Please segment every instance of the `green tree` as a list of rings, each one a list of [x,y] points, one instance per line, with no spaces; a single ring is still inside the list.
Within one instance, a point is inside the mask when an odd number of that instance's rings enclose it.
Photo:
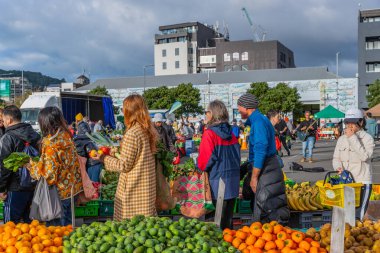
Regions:
[[[172,90],[165,86],[160,87],[148,89],[144,91],[143,96],[145,100],[149,109],[169,109],[170,107],[175,101],[174,97],[172,95]]]
[[[176,100],[182,103],[182,107],[175,112],[176,116],[186,115],[193,114],[202,113],[203,110],[201,106],[199,105],[201,98],[199,89],[193,87],[191,83],[186,84],[182,83],[176,87],[170,88],[163,86],[156,88],[149,89],[143,92],[143,96],[146,102],[149,109],[169,109]]]
[[[102,88],[101,86],[97,86],[97,87],[89,91],[88,94],[97,95],[101,95],[110,96],[110,95],[104,85]]]
[[[369,86],[368,91],[367,99],[369,107],[373,107],[380,103],[380,81],[378,78],[374,83]]]
[[[193,114],[193,115],[202,113],[203,109],[199,104],[201,100],[200,90],[196,88],[195,89],[191,83],[184,84],[186,83],[181,83],[183,84],[180,84],[176,87],[171,89],[171,93],[175,101],[178,101],[182,103],[182,107],[180,108],[175,112],[176,116],[187,115]]]
[[[265,114],[270,110],[273,109],[280,111],[284,113],[293,112],[299,110],[302,104],[300,101],[300,96],[296,88],[292,88],[284,83],[280,83],[275,86],[276,87],[270,88],[266,82],[262,83],[252,83],[251,88],[247,92],[254,94],[258,98],[260,102],[259,107],[260,111]]]

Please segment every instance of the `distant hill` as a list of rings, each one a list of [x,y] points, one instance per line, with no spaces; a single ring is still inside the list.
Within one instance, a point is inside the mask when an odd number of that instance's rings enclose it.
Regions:
[[[59,79],[48,76],[46,76],[39,72],[25,71],[24,72],[24,77],[27,78],[34,88],[35,87],[44,87],[50,84],[56,84],[60,83],[65,82],[65,79]],[[0,69],[0,77],[21,77],[22,73],[22,71],[18,70],[8,70],[10,71]],[[10,74],[8,75],[3,75],[5,74]]]

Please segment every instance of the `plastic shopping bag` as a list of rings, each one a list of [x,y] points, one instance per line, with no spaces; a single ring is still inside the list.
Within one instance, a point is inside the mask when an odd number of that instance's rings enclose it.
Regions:
[[[98,198],[98,193],[93,183],[89,177],[86,169],[86,165],[87,159],[84,157],[78,156],[79,164],[80,166],[80,170],[82,181],[84,192],[79,195],[79,200],[77,200],[81,203],[85,203]]]
[[[50,221],[56,219],[60,219],[62,215],[62,206],[60,197],[56,185],[49,186],[45,178],[41,177],[37,185],[34,195],[31,207],[30,215],[30,219],[34,220],[38,220],[43,222]]]

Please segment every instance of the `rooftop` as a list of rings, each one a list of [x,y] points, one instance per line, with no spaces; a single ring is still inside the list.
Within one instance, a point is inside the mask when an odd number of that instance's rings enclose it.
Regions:
[[[262,70],[227,72],[217,72],[209,74],[210,80],[212,84],[244,83],[259,82],[273,82],[305,80],[333,79],[337,77],[334,73],[328,72],[327,67],[304,67],[302,68],[270,69]],[[146,76],[145,81],[146,87],[175,86],[181,83],[191,83],[195,85],[201,85],[206,83],[208,77],[206,73],[200,73],[196,74],[173,75],[157,76]],[[128,77],[108,78],[100,79],[95,82],[77,89],[78,90],[90,90],[98,86],[105,87],[108,89],[116,89],[139,88],[144,87],[144,76],[137,76],[135,77]]]
[[[368,10],[361,10],[360,12],[360,16],[363,17],[376,17],[380,16],[380,9],[372,9]]]

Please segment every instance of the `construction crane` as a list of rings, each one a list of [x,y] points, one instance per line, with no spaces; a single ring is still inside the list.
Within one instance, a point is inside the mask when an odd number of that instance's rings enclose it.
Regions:
[[[252,20],[248,12],[244,6],[241,10],[242,10],[247,19],[249,24],[252,29],[253,33],[254,36],[253,41],[257,42],[264,41],[265,39],[266,33],[263,28],[259,25],[255,25],[252,21]],[[260,38],[258,30],[260,30],[262,34],[261,38]]]

